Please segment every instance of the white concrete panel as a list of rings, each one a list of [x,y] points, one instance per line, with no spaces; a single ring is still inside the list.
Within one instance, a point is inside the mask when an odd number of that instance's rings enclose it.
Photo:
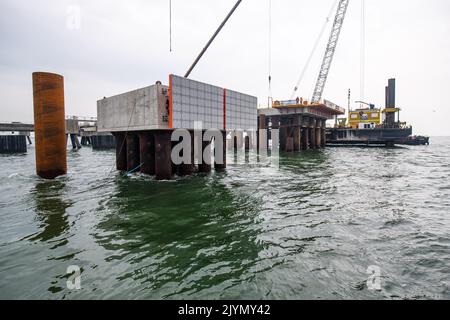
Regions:
[[[202,121],[205,129],[216,128],[223,129],[223,89],[218,87],[192,80],[173,75],[172,78],[173,112],[173,128],[184,127],[192,129],[194,121]],[[226,126],[228,130],[239,129],[256,129],[257,125],[257,98],[252,96],[243,94],[232,90],[227,90],[226,121]]]
[[[231,90],[227,90],[227,129],[231,130],[236,129],[252,130],[256,130],[257,126],[257,98],[237,92]]]
[[[165,129],[169,128],[169,121],[167,87],[160,85],[156,85],[104,99],[97,102],[98,124],[99,132],[108,132],[131,131]],[[172,128],[194,129],[194,121],[202,121],[204,129],[223,129],[224,95],[224,89],[219,87],[172,75]],[[226,105],[226,130],[243,129],[256,129],[257,123],[257,98],[230,90],[227,90]]]
[[[155,85],[115,96],[103,99],[97,102],[98,124],[98,132],[105,132],[137,131],[141,130],[168,129],[168,113],[165,106],[167,98],[164,92],[167,92],[167,87],[160,85]]]
[[[172,78],[172,118],[173,128],[181,128],[194,129],[194,121],[202,121],[204,129],[223,129],[223,89],[219,87],[173,75]],[[180,123],[179,119],[183,120]]]

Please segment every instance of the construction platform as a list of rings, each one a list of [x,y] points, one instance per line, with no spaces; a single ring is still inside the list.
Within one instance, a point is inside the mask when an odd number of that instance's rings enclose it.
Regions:
[[[234,136],[233,141],[237,141],[239,145],[249,145],[249,138],[256,140],[255,136],[257,125],[257,98],[249,95],[170,74],[168,86],[158,82],[154,85],[100,100],[97,104],[98,124],[98,133],[112,133],[116,139],[116,164],[119,171],[138,172],[153,175],[160,180],[170,179],[173,174],[185,175],[197,172],[210,172],[213,164],[216,169],[226,168],[226,154],[227,136]],[[185,161],[180,165],[172,161],[172,153],[177,143],[190,139],[190,155],[183,154]],[[176,130],[184,132],[185,136],[179,135],[176,141],[171,141]],[[222,151],[219,156],[215,155],[218,148]],[[214,153],[214,164],[210,161]],[[240,144],[244,139],[245,143]]]
[[[323,103],[311,104],[300,99],[289,101],[275,101],[272,108],[258,110],[259,145],[267,145],[269,140],[271,140],[271,131],[279,129],[279,146],[281,151],[290,152],[295,152],[305,150],[323,148],[326,143],[326,121],[340,115],[345,114],[345,109],[325,100]],[[267,135],[263,136],[260,130],[268,130]]]

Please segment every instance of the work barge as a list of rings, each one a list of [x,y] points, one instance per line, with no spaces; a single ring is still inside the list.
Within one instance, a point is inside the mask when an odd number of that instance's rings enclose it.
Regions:
[[[376,108],[374,104],[359,102],[363,105],[368,105],[355,110],[349,110],[348,119],[336,119],[335,127],[327,129],[327,144],[330,146],[363,145],[367,146],[374,145],[394,146],[396,144],[406,144],[412,139],[409,139],[413,131],[412,127],[401,121],[400,116],[401,109],[396,106],[396,79],[389,79],[388,84],[385,88],[385,105],[384,109]]]

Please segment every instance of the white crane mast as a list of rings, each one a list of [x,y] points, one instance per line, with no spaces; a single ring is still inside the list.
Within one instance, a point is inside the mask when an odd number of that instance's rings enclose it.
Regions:
[[[311,101],[313,103],[319,103],[322,98],[323,93],[324,89],[331,65],[337,45],[340,34],[348,6],[350,0],[340,0],[334,22],[328,43],[319,74]]]

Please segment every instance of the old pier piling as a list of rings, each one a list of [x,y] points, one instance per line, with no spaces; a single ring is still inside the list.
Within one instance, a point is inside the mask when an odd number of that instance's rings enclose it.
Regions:
[[[87,140],[86,144],[91,144],[93,149],[95,150],[114,149],[116,144],[115,139],[113,135],[93,135],[89,137],[83,137]]]
[[[19,122],[13,122],[11,123],[0,123],[0,132],[6,132],[6,135],[1,135],[2,141],[0,147],[0,153],[14,153],[18,152],[21,153],[26,152],[26,144],[23,148],[23,138],[18,136],[24,136],[26,141],[30,144],[32,144],[30,137],[31,131],[34,131],[34,124],[26,124]]]
[[[22,153],[27,153],[27,140],[31,145],[30,135],[30,131],[34,131],[34,126],[17,122],[12,123],[0,123],[0,132],[6,132],[6,135],[0,135],[0,154],[5,153],[5,154]]]
[[[169,87],[158,82],[152,86],[100,100],[97,107],[99,133],[113,133],[115,140],[117,169],[121,171],[135,172],[139,168],[141,173],[153,175],[159,180],[170,179],[174,174],[187,175],[197,172],[210,173],[213,166],[215,170],[223,170],[227,167],[226,157],[227,133],[237,131],[243,133],[239,128],[256,131],[257,123],[257,98],[230,90],[176,76],[169,75]],[[244,140],[244,136],[239,134],[238,148],[251,148],[254,143],[253,139]],[[181,157],[182,161],[174,160],[172,152],[177,157]],[[183,147],[178,151],[180,143]]]
[[[26,153],[27,151],[27,137],[24,135],[0,135],[0,153]]]
[[[79,139],[78,141],[78,136],[80,132],[79,123],[77,117],[72,117],[74,118],[66,119],[66,133],[69,138],[70,136],[71,145],[72,143],[72,149],[76,150],[81,149],[81,145]]]
[[[101,133],[97,132],[97,118],[87,118],[71,117],[73,118],[68,120],[77,120],[76,127],[72,125],[67,124],[68,133],[71,126],[73,128],[72,133],[81,136],[81,145],[86,146],[91,145],[93,150],[98,150],[115,149],[116,145],[115,139],[113,135],[109,133]]]
[[[66,149],[65,113],[64,100],[64,80],[62,76],[57,74],[37,72],[33,74],[34,117],[36,148],[36,167],[37,175],[43,178],[49,179],[53,179],[58,176],[66,174],[67,170]]]

